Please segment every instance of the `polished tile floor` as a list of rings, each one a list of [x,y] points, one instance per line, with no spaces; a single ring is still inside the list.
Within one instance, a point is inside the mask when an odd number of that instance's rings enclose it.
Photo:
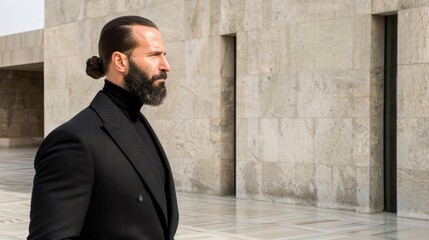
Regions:
[[[287,205],[246,200],[240,200],[230,197],[218,197],[179,193],[179,205],[181,216],[179,228],[176,236],[177,240],[220,240],[289,239],[315,239],[319,240],[362,239],[402,239],[410,240],[429,239],[429,221],[424,221],[400,218],[392,214],[361,214],[350,212]],[[34,173],[32,165],[35,149],[0,149],[0,240],[19,239],[25,239],[28,230],[28,219],[31,184]]]

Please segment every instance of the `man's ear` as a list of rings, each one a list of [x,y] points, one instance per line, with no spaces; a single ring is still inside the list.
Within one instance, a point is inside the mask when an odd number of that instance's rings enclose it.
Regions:
[[[114,52],[113,52],[111,61],[114,68],[119,72],[124,74],[127,73],[128,69],[128,57],[124,54],[117,51],[116,51]]]

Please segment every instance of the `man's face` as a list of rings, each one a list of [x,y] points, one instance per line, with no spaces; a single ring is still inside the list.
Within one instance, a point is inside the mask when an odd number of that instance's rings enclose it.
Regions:
[[[132,93],[139,97],[144,104],[153,105],[160,105],[165,97],[166,93],[165,81],[167,78],[167,72],[170,71],[170,67],[165,56],[166,54],[163,43],[162,37],[158,30],[154,28],[137,25],[132,27],[138,46],[133,51],[129,59],[129,66],[128,71],[124,77],[124,83],[126,88]]]
[[[138,66],[130,58],[129,64],[129,68],[128,72],[124,77],[124,81],[126,89],[139,98],[142,103],[150,105],[156,106],[160,105],[163,101],[166,95],[165,79],[167,79],[167,72],[163,71],[156,75],[149,76],[149,74],[143,70],[138,68]],[[163,79],[165,81],[157,82],[158,79]]]

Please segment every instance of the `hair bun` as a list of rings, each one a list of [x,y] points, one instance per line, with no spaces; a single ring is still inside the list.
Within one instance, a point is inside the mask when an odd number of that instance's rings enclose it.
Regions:
[[[103,64],[101,58],[97,56],[93,56],[87,60],[86,65],[86,74],[95,79],[98,79],[104,76],[105,76],[105,72],[103,68]]]

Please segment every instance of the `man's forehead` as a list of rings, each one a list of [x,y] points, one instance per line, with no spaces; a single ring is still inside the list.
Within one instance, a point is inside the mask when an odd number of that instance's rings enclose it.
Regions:
[[[160,33],[156,28],[140,25],[133,25],[131,27],[135,36],[138,38],[145,40],[162,40],[161,34]]]

